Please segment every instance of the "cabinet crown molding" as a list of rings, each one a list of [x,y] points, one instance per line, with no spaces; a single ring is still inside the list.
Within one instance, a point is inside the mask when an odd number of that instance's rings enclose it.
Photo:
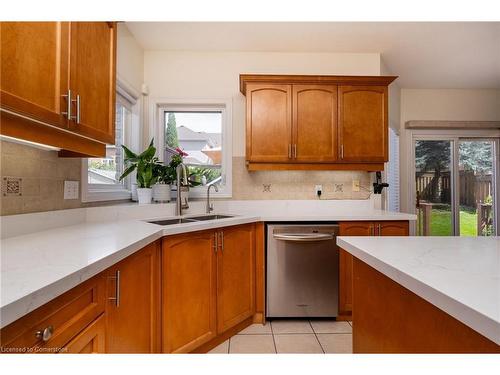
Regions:
[[[263,83],[286,84],[319,84],[342,85],[371,85],[386,86],[393,82],[399,76],[353,76],[331,75],[283,75],[261,74],[240,74],[240,92],[244,95],[246,95],[246,87],[247,83]]]

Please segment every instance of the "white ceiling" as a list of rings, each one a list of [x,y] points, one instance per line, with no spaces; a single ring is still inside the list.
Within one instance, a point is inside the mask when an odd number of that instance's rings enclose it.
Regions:
[[[383,62],[391,73],[400,76],[398,82],[401,87],[408,88],[500,88],[500,22],[490,23],[457,22],[449,23],[420,23],[414,22],[402,23],[341,22],[303,23],[275,22],[270,23],[254,22],[250,23],[192,22],[181,23],[167,22],[127,22],[126,25],[145,50],[210,51],[241,51],[306,52],[336,52],[381,53]]]

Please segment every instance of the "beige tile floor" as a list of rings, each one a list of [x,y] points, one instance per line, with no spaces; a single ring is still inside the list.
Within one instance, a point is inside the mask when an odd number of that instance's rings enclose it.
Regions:
[[[252,325],[213,349],[208,353],[221,354],[234,354],[251,353],[256,354],[271,353],[352,353],[352,322],[329,320],[274,320],[264,325],[256,324]]]

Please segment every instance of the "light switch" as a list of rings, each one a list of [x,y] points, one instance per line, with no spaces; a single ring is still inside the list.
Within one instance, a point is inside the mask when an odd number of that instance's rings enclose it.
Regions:
[[[74,199],[78,199],[79,197],[79,181],[64,181],[64,199],[67,200]]]
[[[352,180],[352,191],[355,192],[359,192],[360,190],[360,181],[358,180]]]

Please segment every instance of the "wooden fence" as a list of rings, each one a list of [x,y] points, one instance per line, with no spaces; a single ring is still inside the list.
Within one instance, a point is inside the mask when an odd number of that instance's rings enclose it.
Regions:
[[[477,175],[472,171],[459,171],[459,183],[460,205],[463,205],[476,208],[478,203],[484,203],[487,198],[492,196],[492,174]],[[420,200],[436,203],[450,203],[451,197],[451,184],[449,172],[442,172],[440,176],[436,177],[434,173],[428,172],[417,173],[416,180],[416,189],[419,193]]]

